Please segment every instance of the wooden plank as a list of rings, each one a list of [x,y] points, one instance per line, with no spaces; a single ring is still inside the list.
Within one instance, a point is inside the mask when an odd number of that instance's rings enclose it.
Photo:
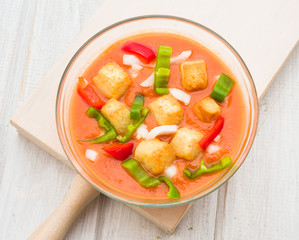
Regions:
[[[184,216],[192,204],[188,204],[186,205],[163,209],[156,208],[156,209],[145,208],[141,208],[133,206],[129,206],[131,208],[145,217],[152,222],[156,223],[161,229],[170,234],[172,234],[175,230],[177,226]],[[157,218],[158,220],[160,222],[157,222]]]

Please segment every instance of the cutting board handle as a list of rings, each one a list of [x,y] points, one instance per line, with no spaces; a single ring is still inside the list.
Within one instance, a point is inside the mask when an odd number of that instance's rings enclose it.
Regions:
[[[42,239],[45,240],[59,240],[63,239],[69,228],[73,222],[82,210],[93,200],[100,194],[97,190],[90,185],[78,174],[74,179],[69,190],[61,204],[58,207],[49,217],[29,238],[31,240],[38,240]]]

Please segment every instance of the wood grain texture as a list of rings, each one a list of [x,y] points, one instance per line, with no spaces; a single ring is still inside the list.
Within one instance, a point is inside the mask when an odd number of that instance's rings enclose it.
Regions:
[[[69,190],[65,197],[61,203],[53,213],[48,217],[46,221],[33,232],[27,240],[41,240],[39,239],[48,240],[60,240],[64,239],[70,227],[74,221],[84,208],[97,197],[100,195],[100,192],[93,188],[79,175],[77,175],[72,182]]]
[[[299,197],[298,156],[298,138],[299,130],[296,126],[299,119],[298,109],[299,73],[299,48],[296,49],[260,104],[261,109],[259,130],[251,153],[238,173],[224,186],[218,191],[196,202],[185,217],[174,235],[170,236],[153,225],[126,206],[102,196],[89,205],[72,227],[66,239],[206,239],[297,239],[299,226],[297,218],[299,211],[298,201]],[[0,239],[24,239],[58,206],[67,191],[74,174],[71,170],[24,138],[18,135],[8,122],[11,117],[38,84],[43,75],[48,71],[90,16],[100,2],[91,0],[81,1],[25,1],[19,0],[5,1],[1,0],[0,5],[1,18],[0,25],[0,63],[2,74],[0,81],[0,232]],[[62,29],[57,31],[57,24]]]

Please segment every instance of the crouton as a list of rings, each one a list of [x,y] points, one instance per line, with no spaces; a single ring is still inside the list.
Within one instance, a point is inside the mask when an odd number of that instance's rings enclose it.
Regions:
[[[112,63],[108,63],[100,69],[97,76],[95,76],[92,80],[95,85],[106,97],[118,99],[124,95],[131,83],[132,82],[125,70],[116,63],[114,62],[110,62]]]
[[[207,72],[206,64],[204,60],[198,60],[194,61],[187,61],[183,62],[180,66],[181,72],[181,79],[183,88],[188,91],[197,90],[206,88],[208,83]]]
[[[194,111],[198,118],[203,122],[211,122],[217,118],[221,113],[221,109],[219,105],[217,104],[215,100],[210,97],[207,97],[195,104],[194,109]]]
[[[185,127],[183,127],[178,130],[173,138],[170,143],[171,148],[173,149],[175,153],[178,158],[182,158],[187,160],[192,161],[198,157],[202,150],[199,146],[199,142],[203,136],[203,134],[196,130],[191,128]]]
[[[171,148],[167,142],[160,141],[159,139],[155,139],[151,140],[145,140],[138,144],[135,151],[134,156],[135,159],[141,162],[141,163],[148,171],[154,175],[158,175],[163,173],[166,167],[167,167],[176,159],[174,151]]]
[[[104,106],[102,107],[101,112],[106,119],[113,125],[117,133],[123,135],[126,131],[128,125],[132,123],[132,121],[130,118],[130,112],[126,107],[126,105],[113,98],[109,100],[108,100]]]
[[[171,95],[165,95],[161,97],[150,103],[149,107],[159,125],[175,125],[181,122],[183,118],[184,113],[182,108],[179,102]]]

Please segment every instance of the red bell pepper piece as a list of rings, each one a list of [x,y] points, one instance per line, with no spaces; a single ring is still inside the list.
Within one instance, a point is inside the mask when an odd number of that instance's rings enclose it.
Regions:
[[[115,144],[107,145],[102,148],[104,151],[108,153],[114,157],[119,160],[124,160],[128,158],[132,153],[133,147],[133,143],[127,143],[125,144]]]
[[[91,106],[95,108],[102,108],[102,107],[105,103],[106,102],[102,101],[90,84],[89,84],[87,80],[82,77],[79,77],[79,83],[78,81],[77,91],[80,96]]]
[[[204,136],[199,142],[199,145],[204,151],[208,146],[215,138],[221,131],[223,127],[224,123],[224,119],[223,117],[219,117],[216,121],[214,125],[210,131],[205,135]]]
[[[154,52],[154,51],[147,47],[143,45],[136,42],[129,42],[124,45],[123,45],[122,49],[125,51],[136,54],[142,57],[146,60],[147,63],[151,62],[156,56]]]

